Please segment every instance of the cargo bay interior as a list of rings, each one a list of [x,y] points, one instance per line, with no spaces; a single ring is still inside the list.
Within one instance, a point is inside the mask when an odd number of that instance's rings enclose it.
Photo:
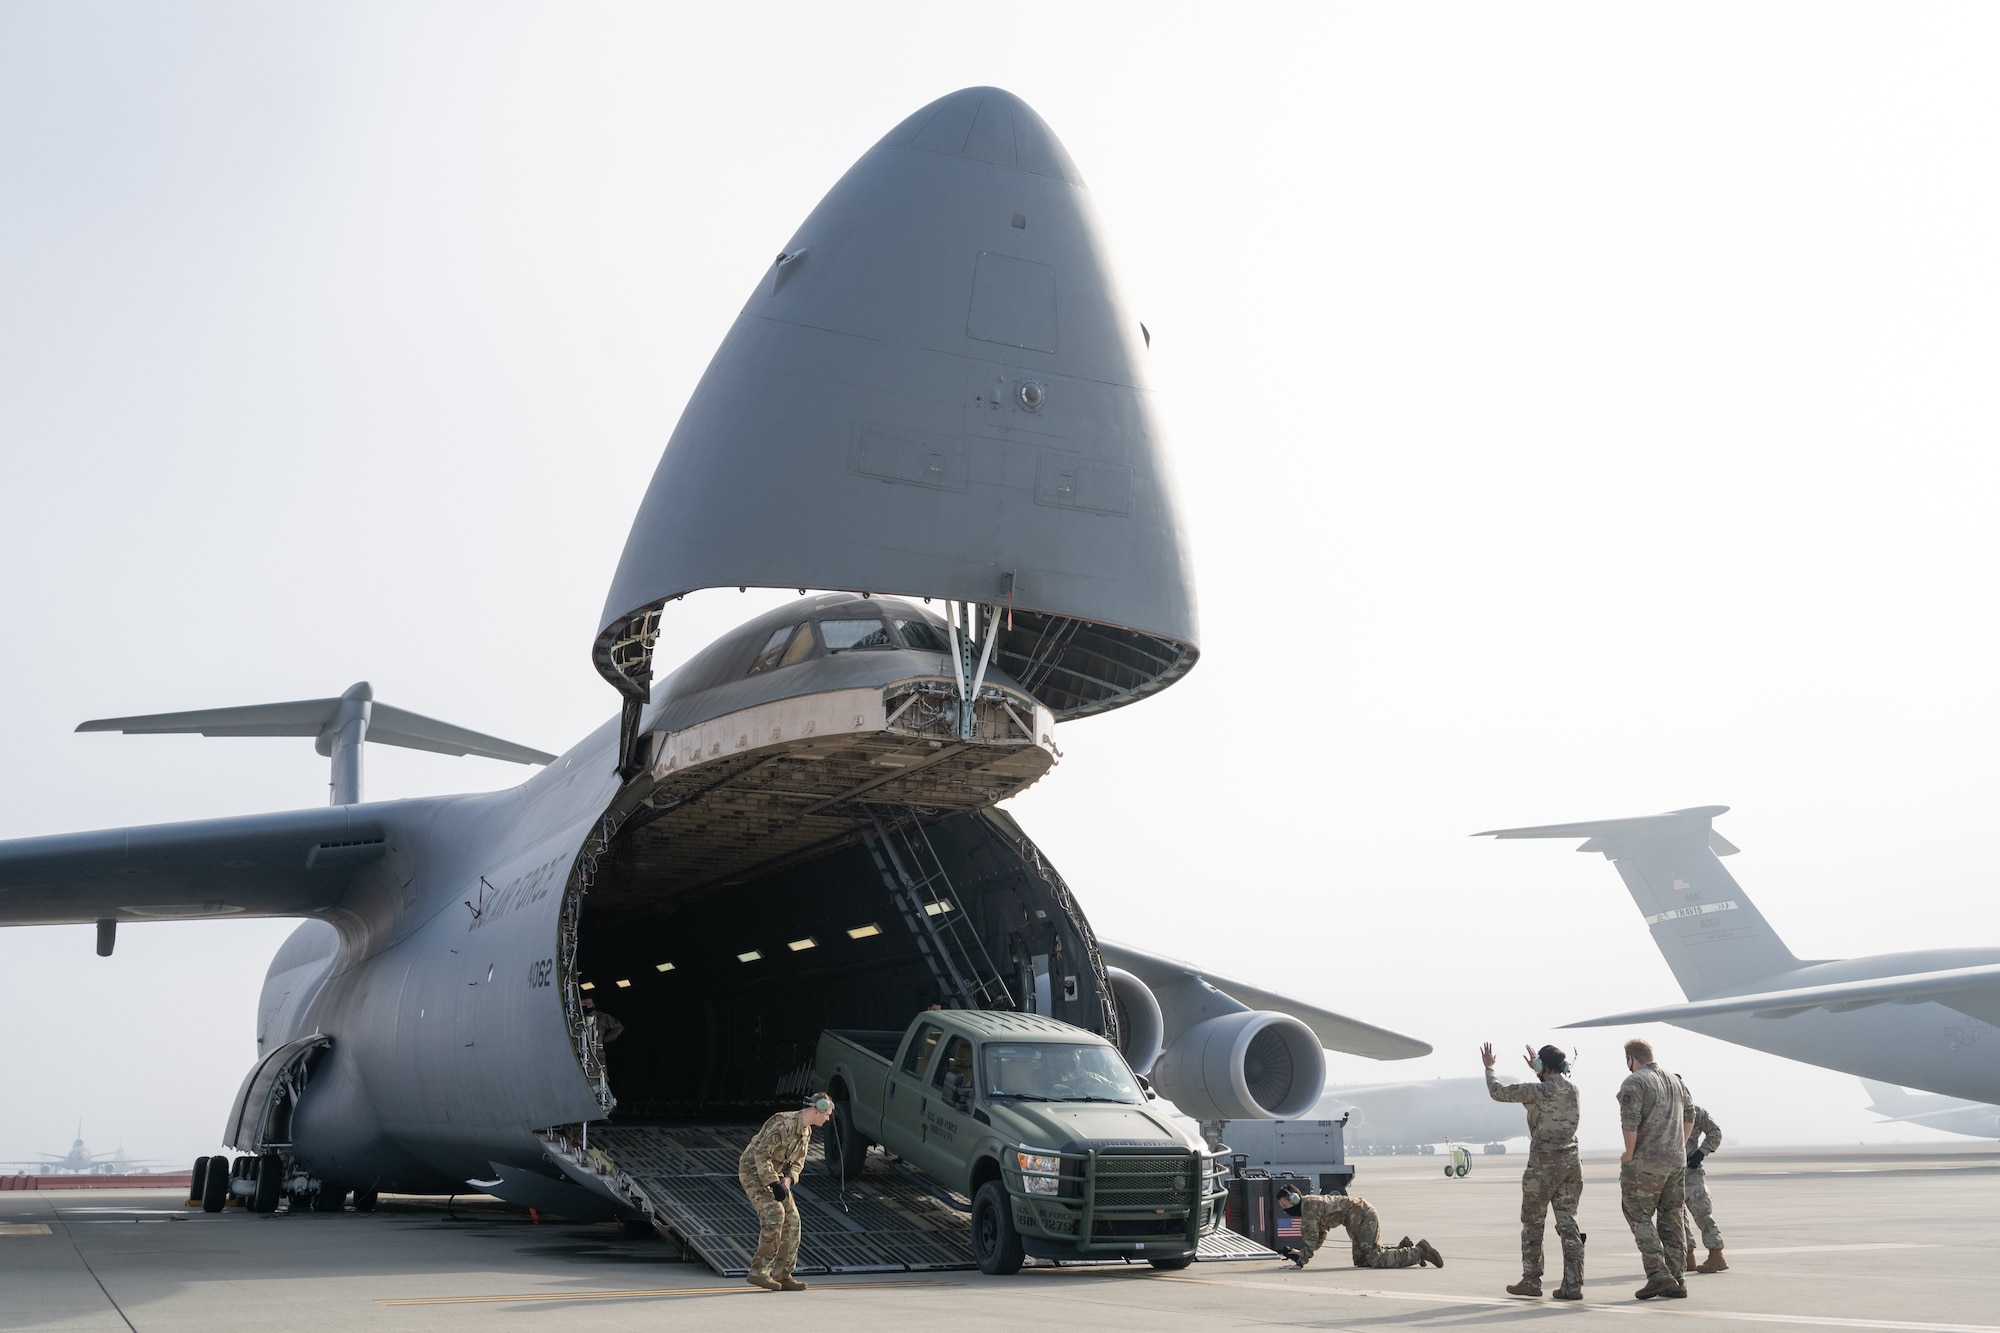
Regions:
[[[690,885],[650,855],[642,830],[623,829],[601,862],[578,923],[577,984],[624,1028],[604,1053],[618,1121],[705,1122],[754,1119],[792,1101],[806,1086],[819,1033],[826,1028],[899,1029],[933,1003],[1035,1011],[1102,1033],[1108,1029],[1100,979],[1068,891],[1009,817],[993,808],[924,820],[920,811],[882,811],[884,837],[855,834],[828,848],[755,870]],[[899,864],[912,888],[899,907],[892,885]]]

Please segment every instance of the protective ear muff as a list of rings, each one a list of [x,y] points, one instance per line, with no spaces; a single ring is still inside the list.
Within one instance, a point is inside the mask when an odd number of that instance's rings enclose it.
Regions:
[[[1279,1192],[1279,1199],[1282,1207],[1289,1209],[1296,1208],[1300,1205],[1301,1196],[1296,1189],[1288,1187]]]
[[[829,1115],[833,1109],[833,1104],[830,1098],[823,1093],[809,1096],[804,1100],[804,1106]]]

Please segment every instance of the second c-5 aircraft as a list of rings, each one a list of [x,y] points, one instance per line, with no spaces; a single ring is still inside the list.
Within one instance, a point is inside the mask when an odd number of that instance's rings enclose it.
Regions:
[[[1688,1001],[1605,1016],[1568,1026],[1607,1026],[1657,1021],[1870,1080],[1984,1104],[2000,1099],[2000,948],[1952,948],[1831,960],[1801,960],[1793,955],[1718,858],[1738,850],[1711,827],[1728,806],[1707,806],[1643,817],[1489,831],[1473,836],[1588,839],[1577,850],[1602,853],[1616,867]]]
[[[580,1218],[650,1212],[643,1174],[671,1155],[704,1181],[709,1146],[625,1155],[633,1124],[753,1124],[802,1090],[821,1028],[899,1028],[927,1004],[1034,1011],[1107,1035],[1186,1113],[1208,1120],[1303,1114],[1324,1087],[1323,1046],[1389,1060],[1428,1053],[1423,1042],[1146,953],[1100,945],[1072,888],[998,804],[1052,772],[1060,724],[1142,700],[1186,675],[1198,656],[1192,573],[1137,320],[1122,306],[1082,177],[1046,123],[1007,92],[970,88],[923,107],[859,159],[773,258],[689,401],[636,516],[590,651],[622,710],[556,757],[378,704],[364,685],[333,699],[87,723],[89,729],[312,736],[335,767],[330,808],[0,843],[0,924],[98,923],[100,953],[111,953],[119,923],[232,915],[308,918],[273,959],[256,1012],[260,1057],[231,1104],[222,1140],[243,1157],[210,1163],[204,1207],[236,1194],[255,1207],[371,1205],[377,1191],[482,1191]],[[545,764],[520,787],[494,793],[363,803],[360,758],[368,740]],[[688,592],[748,585],[800,593],[654,678],[654,649]],[[1201,744],[1232,744],[1223,718]]]

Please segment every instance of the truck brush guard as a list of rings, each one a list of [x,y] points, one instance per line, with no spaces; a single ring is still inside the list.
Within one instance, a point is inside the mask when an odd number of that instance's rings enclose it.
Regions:
[[[1220,1225],[1226,1196],[1224,1152],[1202,1150],[1167,1152],[1144,1148],[1093,1147],[1080,1151],[1052,1151],[1020,1146],[1002,1164],[1002,1182],[1010,1198],[1015,1224],[1023,1235],[1070,1243],[1079,1253],[1124,1252],[1153,1246],[1191,1251]]]

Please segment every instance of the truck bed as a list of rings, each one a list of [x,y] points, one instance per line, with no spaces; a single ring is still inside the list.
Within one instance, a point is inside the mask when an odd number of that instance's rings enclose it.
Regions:
[[[890,1064],[899,1048],[905,1034],[902,1030],[829,1030],[824,1034],[859,1050],[886,1066]]]

